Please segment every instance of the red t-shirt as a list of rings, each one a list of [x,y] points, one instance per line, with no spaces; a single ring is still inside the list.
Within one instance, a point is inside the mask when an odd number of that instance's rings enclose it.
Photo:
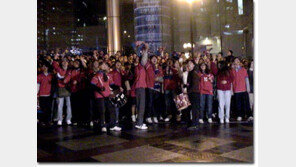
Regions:
[[[146,80],[147,86],[148,88],[152,88],[154,87],[155,79],[155,73],[154,69],[155,69],[153,65],[149,62],[148,62],[145,67],[146,69],[146,73],[147,71],[146,76]]]
[[[121,87],[122,85],[122,77],[120,72],[115,69],[111,72],[110,71],[110,75],[111,75],[115,85]]]
[[[232,69],[231,71],[231,75],[233,79],[232,81],[233,85],[233,92],[235,93],[239,92],[243,92],[247,91],[246,89],[246,85],[245,78],[249,77],[248,76],[247,71],[245,68],[240,67],[237,72],[235,69]]]
[[[70,81],[70,77],[67,77],[67,76],[69,72],[68,70],[63,70],[65,69],[60,68],[59,64],[55,61],[53,61],[53,66],[57,73],[58,83],[58,87],[60,88],[64,88],[69,81]]]
[[[39,91],[39,96],[50,96],[51,92],[51,86],[52,78],[53,78],[52,74],[45,75],[43,72],[41,75],[40,73],[37,77],[37,83],[40,84]]]
[[[217,79],[217,89],[220,90],[226,91],[227,90],[231,90],[232,76],[231,78],[230,72],[228,76],[226,75],[222,75],[218,74]],[[222,82],[224,79],[227,83],[226,84],[222,84]]]
[[[206,94],[213,95],[213,86],[212,82],[214,79],[214,78],[213,74],[209,73],[211,74],[207,74],[199,72],[198,75],[200,79],[199,86],[199,90],[201,94]]]
[[[69,72],[66,78],[68,79],[68,77],[70,78],[70,82],[71,92],[75,93],[76,92],[84,88],[85,86],[83,82],[83,78],[85,77],[85,73],[79,69],[80,70],[73,70]],[[75,80],[78,83],[74,84]]]
[[[218,72],[217,64],[215,62],[211,62],[211,67],[210,67],[211,69],[211,73],[216,76]]]
[[[102,90],[99,94],[96,90],[95,93],[95,97],[98,98],[103,98],[103,96],[105,97],[109,97],[110,93],[111,95],[110,85],[113,84],[113,80],[110,74],[107,74],[108,78],[108,79],[105,83],[103,77],[103,73],[101,72],[99,72],[92,78],[91,83],[93,84],[100,88],[104,87],[105,89],[103,92]]]
[[[166,68],[166,72],[165,70],[166,73],[164,75],[164,90],[173,90],[177,89],[177,86],[180,81],[180,79],[178,75],[178,71],[175,69],[171,68],[168,72]]]
[[[134,83],[135,85],[135,89],[140,88],[147,88],[146,77],[147,73],[146,75],[146,71],[144,67],[140,64],[135,68],[135,78],[136,78]]]

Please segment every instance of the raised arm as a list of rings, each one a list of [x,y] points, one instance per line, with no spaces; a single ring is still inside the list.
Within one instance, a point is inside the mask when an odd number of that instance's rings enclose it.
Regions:
[[[145,51],[144,49],[142,54],[141,65],[144,66],[145,66],[148,60],[148,51],[149,47],[148,44],[145,43]]]

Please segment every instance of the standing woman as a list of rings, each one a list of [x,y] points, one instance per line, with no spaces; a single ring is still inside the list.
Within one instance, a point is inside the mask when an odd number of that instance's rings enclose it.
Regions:
[[[89,108],[88,106],[89,112],[88,116],[90,126],[94,126],[94,121],[97,121],[98,116],[93,114],[96,112],[95,107],[96,109],[95,100],[94,91],[91,86],[91,82],[92,78],[96,75],[99,70],[99,61],[97,60],[95,60],[91,65],[87,72],[87,83],[86,87],[89,101]]]
[[[70,80],[70,77],[68,77],[70,71],[68,69],[68,61],[65,59],[64,59],[61,64],[60,66],[57,61],[53,61],[52,65],[57,73],[58,87],[58,121],[57,125],[62,125],[63,117],[63,112],[64,100],[66,100],[67,114],[66,121],[67,125],[71,125],[72,124],[71,120],[72,116],[72,112],[70,96],[71,94],[69,90],[70,89],[66,89]],[[58,56],[57,54],[55,57],[55,60],[57,60]]]
[[[175,105],[174,100],[173,100],[176,94],[176,91],[178,87],[179,86],[177,85],[181,83],[181,79],[180,81],[178,70],[174,68],[173,60],[172,59],[168,59],[166,63],[168,63],[167,64],[164,70],[164,78],[163,76],[164,82],[163,80],[164,86],[165,104],[166,107],[164,116],[165,118],[165,122],[169,122],[173,117],[175,121],[177,118],[178,112]]]
[[[232,68],[231,73],[233,80],[232,80],[234,96],[236,112],[237,112],[237,121],[242,121],[242,118],[246,116],[245,115],[251,116],[250,113],[250,109],[249,98],[248,94],[250,91],[250,87],[249,80],[247,72],[247,70],[241,66],[241,62],[239,58],[236,57],[234,60],[233,70]]]
[[[113,80],[115,85],[119,87],[120,87],[121,90],[123,90],[122,87],[122,76],[123,72],[122,69],[122,65],[120,61],[115,61],[114,68],[110,73],[111,76]],[[116,119],[116,123],[118,126],[119,122],[119,109],[120,109],[119,107],[115,107]]]
[[[198,74],[198,75],[200,78],[199,86],[200,94],[200,115],[199,122],[202,123],[203,123],[204,112],[207,111],[207,116],[209,124],[210,123],[212,123],[212,115],[213,97],[213,84],[214,78],[213,74],[210,73],[210,70],[206,63],[202,63],[200,66],[200,70]]]
[[[248,72],[250,87],[249,97],[250,107],[251,110],[250,113],[248,120],[248,121],[252,121],[253,120],[253,116],[251,115],[253,115],[254,107],[254,61],[252,60],[249,67]]]
[[[229,67],[228,67],[226,62],[224,61],[223,61],[218,64],[220,64],[220,68],[218,72],[217,79],[217,93],[219,105],[218,109],[220,122],[222,125],[224,122],[224,118],[226,123],[229,123],[230,115],[231,97],[232,78],[231,77]],[[224,112],[224,108],[225,110],[225,115]]]
[[[113,131],[121,131],[121,128],[117,126],[116,125],[115,107],[113,106],[109,100],[109,97],[111,93],[111,87],[115,89],[115,86],[113,82],[112,78],[108,73],[108,66],[106,62],[100,62],[99,65],[100,69],[98,73],[92,78],[91,83],[93,86],[95,90],[95,96],[97,105],[97,109],[99,110],[100,119],[100,123],[102,132],[106,132],[107,130],[107,126],[105,117],[106,113],[106,109],[108,109],[110,118],[109,125],[110,130]]]

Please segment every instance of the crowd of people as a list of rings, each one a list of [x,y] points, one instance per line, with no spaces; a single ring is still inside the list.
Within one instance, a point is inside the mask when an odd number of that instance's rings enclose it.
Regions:
[[[253,91],[253,74],[254,68],[253,61],[235,56],[230,49],[224,57],[223,53],[213,54],[206,52],[190,54],[189,56],[182,52],[175,52],[171,55],[162,50],[155,54],[150,53],[148,44],[140,43],[137,52],[129,55],[122,55],[121,51],[111,56],[95,49],[91,55],[84,54],[76,55],[67,50],[62,51],[58,49],[49,53],[43,52],[38,54],[37,59],[38,111],[38,123],[44,125],[84,125],[98,127],[102,132],[111,131],[121,131],[123,123],[132,123],[136,129],[146,130],[149,124],[156,124],[162,122],[174,124],[183,122],[191,129],[196,129],[197,125],[205,122],[212,123],[217,120],[221,124],[230,122],[230,118],[237,121],[253,121],[254,96]],[[114,106],[110,101],[110,97],[116,90],[122,92],[127,98],[127,103],[121,107]],[[174,98],[181,93],[188,95],[191,106],[182,110],[177,110]]]

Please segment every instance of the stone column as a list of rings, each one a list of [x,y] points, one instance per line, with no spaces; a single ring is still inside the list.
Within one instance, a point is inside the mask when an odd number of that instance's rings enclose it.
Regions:
[[[107,37],[108,35],[108,46],[107,51],[108,49],[108,54],[111,55],[117,52],[117,51],[121,51],[121,43],[120,20],[120,0],[107,0],[107,18],[108,32]]]

